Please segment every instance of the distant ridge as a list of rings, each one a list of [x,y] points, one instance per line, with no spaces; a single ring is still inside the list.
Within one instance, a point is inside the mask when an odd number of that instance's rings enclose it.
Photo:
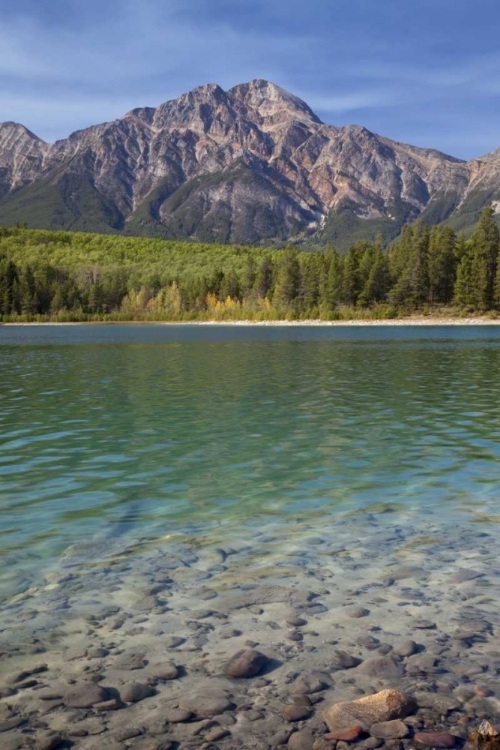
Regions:
[[[456,229],[469,229],[476,221],[483,206],[500,200],[500,151],[466,162],[433,150],[401,144],[375,134],[358,125],[336,127],[322,123],[305,102],[271,82],[259,79],[224,90],[214,82],[197,88],[159,106],[136,108],[118,120],[81,130],[53,144],[46,143],[22,125],[10,122],[0,124],[0,225],[26,221],[29,226],[131,234],[224,243],[281,244],[290,241],[321,244],[332,243],[341,249],[359,239],[373,239],[379,232],[387,242],[398,235],[403,225],[420,217],[426,223],[448,222]]]

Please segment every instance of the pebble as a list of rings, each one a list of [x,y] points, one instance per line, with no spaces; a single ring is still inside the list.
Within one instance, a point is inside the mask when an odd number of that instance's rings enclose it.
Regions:
[[[349,617],[357,619],[366,617],[370,614],[369,610],[363,607],[359,606],[350,607],[346,608],[346,613]]]
[[[188,710],[178,709],[167,709],[163,714],[165,721],[173,724],[187,722],[193,716],[192,712]]]
[[[362,746],[368,750],[375,750],[383,745],[383,741],[377,738],[373,737],[370,737],[363,741]]]
[[[325,739],[334,741],[353,742],[357,741],[363,733],[363,728],[360,724],[356,724],[352,726],[352,727],[325,735]]]
[[[312,676],[310,677],[301,678],[293,682],[291,689],[292,693],[297,694],[313,694],[324,690],[329,684],[318,677]]]
[[[298,616],[299,615],[292,614],[288,616],[287,615],[286,622],[287,624],[293,627],[299,627],[307,625],[307,620]]]
[[[23,750],[26,748],[31,748],[34,746],[25,744],[25,740],[21,735],[4,735],[2,738],[2,750]]]
[[[401,739],[408,736],[409,732],[408,726],[400,720],[389,721],[373,724],[370,729],[370,734],[375,738],[384,740],[391,739]]]
[[[215,727],[211,730],[205,734],[205,740],[211,742],[220,740],[226,737],[230,734],[228,730],[221,727]]]
[[[313,750],[314,738],[311,732],[307,730],[301,730],[290,735],[288,741],[287,746],[289,750]]]
[[[452,583],[461,583],[473,580],[483,576],[483,574],[477,571],[470,569],[458,569],[453,575],[450,579]]]
[[[421,629],[425,630],[430,629],[436,629],[436,624],[432,621],[425,619],[415,618],[410,621],[410,626],[416,629]]]
[[[244,717],[247,720],[252,722],[260,720],[264,718],[264,715],[259,711],[255,709],[249,709],[251,710],[241,712],[240,715]]]
[[[367,660],[356,668],[357,673],[363,675],[380,679],[395,679],[400,678],[404,675],[405,671],[403,664],[391,656],[385,656],[377,657]]]
[[[457,738],[446,732],[417,732],[414,736],[414,741],[419,744],[435,748],[453,748],[457,743]]]
[[[268,657],[256,650],[252,649],[243,649],[234,654],[226,665],[224,671],[227,676],[235,678],[249,678],[257,675],[265,668],[269,661]]]
[[[142,729],[136,727],[129,727],[117,731],[114,736],[117,741],[122,742],[139,736],[143,734]]]
[[[61,744],[63,739],[61,735],[55,732],[49,731],[45,731],[43,732],[39,732],[36,736],[36,740],[39,750],[54,750],[57,746]]]
[[[131,671],[144,668],[146,657],[144,652],[124,652],[117,657],[113,662],[113,667],[116,669],[126,671]]]
[[[117,710],[123,707],[123,705],[118,699],[114,698],[100,703],[94,704],[93,708],[98,712],[103,713],[110,711]]]
[[[307,706],[303,705],[290,704],[285,707],[282,712],[282,716],[285,721],[289,722],[293,722],[301,720],[307,718],[311,712],[311,708]]]
[[[136,703],[155,694],[152,687],[146,684],[137,682],[132,682],[120,687],[119,691],[121,700],[126,703]]]
[[[182,698],[179,703],[179,708],[183,710],[192,712],[198,716],[205,718],[210,718],[231,709],[234,705],[223,695],[217,695],[212,693],[208,695],[205,693],[196,693],[188,697]]]
[[[328,612],[328,608],[326,606],[319,604],[314,604],[307,608],[307,614],[311,615],[312,616],[322,614]]]
[[[416,691],[414,696],[419,708],[428,708],[433,709],[443,716],[460,708],[460,702],[458,698],[451,695],[447,695],[440,692],[424,692]]]
[[[351,655],[345,651],[336,649],[334,650],[328,663],[329,668],[333,671],[355,668],[361,663],[360,659]]]
[[[406,639],[396,642],[393,646],[393,653],[399,656],[404,657],[408,657],[416,654],[418,650],[418,646],[416,642],[410,639]]]
[[[413,709],[415,705],[413,699],[398,690],[390,689],[352,701],[337,703],[325,710],[323,718],[331,732],[340,731],[358,724],[369,727],[373,724],[405,718]]]
[[[314,741],[313,750],[335,750],[337,744],[336,742],[325,739],[325,737],[320,737]]]
[[[178,648],[180,646],[185,643],[186,639],[178,636],[167,636],[163,638],[163,646],[168,649]]]
[[[104,702],[107,697],[106,691],[101,687],[93,683],[86,683],[73,686],[67,689],[63,695],[63,701],[66,706],[73,708],[89,708],[96,704]]]
[[[163,663],[164,664],[151,668],[150,673],[153,678],[166,681],[173,680],[179,677],[180,671],[178,667],[174,663],[170,662]]]
[[[269,744],[271,748],[279,747],[281,745],[285,745],[291,735],[292,730],[287,728],[281,728],[274,734],[269,738]]]
[[[299,693],[295,694],[292,694],[292,701],[295,705],[306,706],[310,706],[311,704],[311,700],[307,694]]]

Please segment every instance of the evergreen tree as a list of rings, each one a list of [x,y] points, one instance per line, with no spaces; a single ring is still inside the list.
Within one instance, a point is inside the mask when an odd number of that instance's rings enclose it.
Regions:
[[[38,302],[37,287],[33,271],[30,265],[27,265],[21,274],[19,287],[20,305],[22,313],[30,315],[38,312]]]
[[[494,212],[492,207],[487,207],[483,211],[471,239],[472,263],[472,288],[473,302],[476,309],[483,310],[489,309],[493,306],[500,236],[499,231],[494,219]]]
[[[235,300],[240,299],[240,287],[238,278],[233,268],[223,275],[219,290],[219,300],[224,301],[228,298]]]
[[[360,267],[361,259],[366,249],[365,243],[358,243],[350,248],[345,259],[343,279],[342,301],[348,305],[355,306],[362,290],[363,282]]]
[[[320,308],[323,314],[327,316],[335,311],[335,308],[342,302],[342,298],[344,285],[344,258],[335,249],[329,249],[325,255],[325,268],[320,289]]]
[[[272,289],[273,283],[274,270],[272,260],[267,254],[262,260],[256,274],[256,276],[253,288],[257,296],[263,299],[267,297]]]
[[[318,313],[318,305],[320,290],[320,280],[323,268],[323,257],[317,253],[305,255],[303,262],[300,267],[300,278],[298,296],[298,308],[299,314],[303,317],[316,317]]]
[[[298,251],[294,248],[287,248],[284,252],[277,267],[276,280],[273,296],[273,304],[281,314],[288,313],[293,313],[296,311],[300,280],[300,269],[298,261]]]
[[[395,247],[391,253],[391,261],[392,271],[395,283],[389,295],[390,301],[394,304],[411,308],[415,308],[428,301],[429,293],[429,269],[428,260],[429,238],[429,228],[421,224],[404,228],[400,242]]]
[[[19,288],[18,271],[16,265],[10,260],[6,258],[0,261],[0,314],[7,315],[20,312],[19,305]]]
[[[463,307],[469,308],[473,308],[475,304],[475,299],[473,273],[473,256],[472,252],[466,251],[462,256],[458,265],[456,279],[454,287],[454,299],[455,303]]]
[[[450,302],[453,296],[453,291],[456,272],[456,235],[450,227],[442,226],[434,226],[430,232],[428,251],[429,302],[429,304],[446,304]]]
[[[358,298],[358,303],[362,306],[368,307],[375,303],[380,303],[386,299],[390,286],[390,278],[388,261],[386,256],[380,247],[375,247],[370,255],[370,265],[366,259],[363,264],[367,273],[361,293]]]

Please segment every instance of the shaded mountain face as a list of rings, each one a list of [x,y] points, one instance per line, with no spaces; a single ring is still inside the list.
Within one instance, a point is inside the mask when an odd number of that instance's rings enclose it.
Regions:
[[[270,82],[257,80],[223,91],[217,84],[204,85],[156,108],[137,108],[118,120],[73,133],[69,138],[48,145],[20,124],[0,123],[0,223],[28,222],[28,226],[137,234],[203,241],[266,244],[294,241],[332,242],[341,248],[356,239],[373,238],[379,231],[387,239],[397,236],[403,224],[420,216],[431,223],[449,221],[461,229],[474,222],[483,205],[500,197],[500,153],[466,163],[436,151],[400,144],[374,134],[359,126],[335,127],[323,124],[304,102]]]

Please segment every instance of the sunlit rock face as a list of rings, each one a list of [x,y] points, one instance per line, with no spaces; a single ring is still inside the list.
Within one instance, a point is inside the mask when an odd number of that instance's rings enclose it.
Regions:
[[[459,229],[486,203],[499,198],[499,153],[466,163],[436,151],[399,144],[356,125],[337,127],[324,124],[302,100],[266,80],[255,80],[225,91],[215,83],[201,86],[156,108],[146,107],[132,110],[122,118],[73,133],[66,139],[48,145],[20,124],[0,124],[0,222],[26,221],[32,226],[127,232],[208,241],[266,243],[310,238],[328,242],[326,227],[339,226],[336,217],[348,214],[358,227],[366,226],[367,238],[377,230],[388,236],[396,236],[403,224],[420,216],[434,223],[455,219]]]

